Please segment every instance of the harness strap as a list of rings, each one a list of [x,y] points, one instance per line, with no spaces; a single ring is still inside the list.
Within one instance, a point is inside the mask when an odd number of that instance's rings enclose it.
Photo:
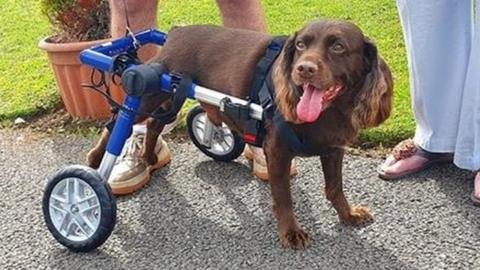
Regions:
[[[173,100],[173,105],[170,110],[166,111],[161,108],[156,111],[153,116],[158,121],[163,124],[169,124],[175,121],[178,114],[186,100],[188,91],[192,84],[192,78],[188,76],[183,75],[181,76],[177,76],[172,74]]]
[[[263,84],[264,83],[271,68],[275,60],[278,56],[282,50],[283,46],[287,39],[287,36],[277,36],[272,39],[268,46],[265,54],[260,60],[257,64],[250,92],[250,96],[251,100],[255,103],[259,103],[260,101],[258,97]]]
[[[300,139],[291,127],[290,124],[287,123],[279,111],[275,111],[272,120],[274,124],[280,132],[280,136],[287,142],[287,144],[292,151],[297,154],[298,153],[305,153],[309,152],[308,146],[307,148],[305,144],[301,139]]]

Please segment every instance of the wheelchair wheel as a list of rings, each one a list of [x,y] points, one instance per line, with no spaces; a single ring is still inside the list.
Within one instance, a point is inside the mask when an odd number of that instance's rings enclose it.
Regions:
[[[84,252],[92,250],[103,244],[110,235],[115,225],[116,219],[116,202],[112,194],[108,183],[104,181],[97,171],[88,167],[78,165],[74,165],[65,168],[59,171],[52,177],[48,179],[43,198],[43,212],[45,221],[48,228],[56,240],[66,247],[77,252]]]
[[[235,159],[241,155],[245,147],[245,144],[241,136],[237,133],[231,130],[224,123],[221,127],[216,127],[209,123],[206,112],[199,106],[195,106],[189,113],[187,117],[187,126],[189,135],[195,146],[201,150],[205,154],[215,160],[227,162]],[[212,129],[210,140],[210,145],[208,146],[204,143],[206,138],[206,130],[209,124]]]

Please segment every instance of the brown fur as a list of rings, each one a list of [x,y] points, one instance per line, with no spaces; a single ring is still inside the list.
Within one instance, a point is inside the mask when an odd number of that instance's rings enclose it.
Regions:
[[[291,122],[295,132],[318,146],[328,146],[331,150],[330,154],[321,157],[325,180],[326,195],[337,211],[341,222],[356,225],[373,219],[367,208],[351,207],[344,196],[342,184],[342,163],[344,151],[342,147],[354,139],[360,128],[375,126],[383,122],[390,114],[393,83],[388,67],[378,55],[376,46],[364,37],[360,29],[351,23],[335,21],[316,21],[309,24],[289,38],[281,54],[274,64],[273,77],[279,110],[287,120]],[[170,71],[193,75],[199,85],[220,91],[238,97],[245,98],[248,94],[256,64],[265,51],[271,37],[261,33],[210,26],[189,26],[176,28],[169,33],[167,42],[157,60],[167,66]],[[308,235],[297,222],[293,210],[288,171],[294,155],[282,139],[278,131],[271,121],[266,120],[267,132],[263,147],[266,156],[273,200],[273,209],[278,222],[278,232],[282,245],[294,248],[304,248],[310,244]],[[333,85],[342,85],[343,89],[328,106],[317,121],[307,124],[298,121],[295,109],[302,89],[298,86],[307,81],[324,90]],[[145,146],[142,156],[152,165],[157,159],[152,150],[157,138],[163,127],[154,120],[149,120]],[[242,130],[242,123],[227,118],[215,107],[202,104],[212,122],[218,124],[224,122],[231,127],[238,130]],[[311,77],[306,78],[297,67],[303,63],[315,64],[315,71]],[[95,157],[88,156],[90,161],[100,160],[99,152],[104,151],[104,147],[98,146],[92,152]],[[146,105],[143,109],[151,111],[160,105],[160,101]],[[298,44],[299,39],[305,43],[305,48]],[[92,161],[90,165],[99,165]],[[106,142],[104,137],[100,144]]]

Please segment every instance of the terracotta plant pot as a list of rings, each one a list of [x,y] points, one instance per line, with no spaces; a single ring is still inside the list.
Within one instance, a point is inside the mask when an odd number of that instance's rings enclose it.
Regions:
[[[64,43],[50,43],[48,37],[39,42],[39,47],[47,52],[50,61],[55,74],[56,80],[61,97],[66,109],[71,116],[75,117],[93,119],[106,119],[110,117],[110,107],[107,101],[97,92],[81,86],[83,84],[90,84],[90,78],[92,69],[82,64],[79,59],[79,53],[83,50],[98,44],[105,42],[109,40],[101,40],[86,42]],[[111,93],[115,100],[120,103],[123,101],[124,93],[121,87],[114,86],[112,82],[111,87]],[[99,80],[99,74],[96,74],[96,80]]]

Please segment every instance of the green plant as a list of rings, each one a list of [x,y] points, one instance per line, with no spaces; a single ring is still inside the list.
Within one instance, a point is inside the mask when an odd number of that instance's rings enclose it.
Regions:
[[[41,11],[49,20],[56,34],[49,40],[53,42],[63,43],[68,42],[97,40],[107,38],[109,34],[110,14],[109,6],[107,0],[41,0]]]

